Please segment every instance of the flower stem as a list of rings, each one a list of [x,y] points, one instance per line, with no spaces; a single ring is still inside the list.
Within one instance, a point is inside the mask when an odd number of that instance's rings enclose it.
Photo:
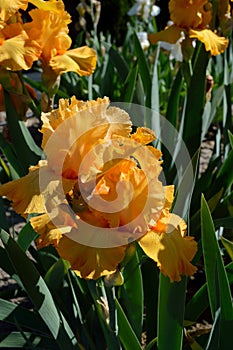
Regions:
[[[109,312],[110,326],[115,335],[114,339],[115,339],[119,349],[121,349],[120,343],[118,335],[118,330],[117,313],[115,299],[115,287],[106,287],[105,289],[108,302],[109,310]]]
[[[22,73],[20,70],[19,72],[16,73],[18,73],[18,77],[22,85],[23,91],[23,92],[28,98],[30,102],[28,104],[30,108],[34,114],[39,120],[41,116],[41,113],[37,106],[36,105],[34,101],[30,95],[28,91],[25,87],[25,86]]]

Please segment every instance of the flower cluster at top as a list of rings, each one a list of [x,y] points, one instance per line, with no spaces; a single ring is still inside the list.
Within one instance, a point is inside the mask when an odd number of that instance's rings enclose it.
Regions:
[[[46,113],[42,113],[43,124],[41,130],[43,135],[42,146],[48,159],[40,161],[36,166],[32,166],[26,176],[0,186],[0,194],[11,200],[15,211],[26,217],[30,214],[39,214],[30,218],[31,225],[38,234],[37,244],[39,248],[53,244],[61,257],[69,261],[71,267],[79,276],[89,279],[96,279],[102,276],[114,274],[124,262],[136,241],[147,255],[156,262],[161,271],[173,281],[180,281],[182,275],[191,276],[197,269],[190,263],[198,249],[193,237],[186,236],[186,224],[180,217],[170,212],[174,195],[174,186],[164,186],[159,178],[162,169],[161,152],[150,144],[156,137],[151,130],[141,126],[133,133],[130,118],[127,112],[119,108],[111,106],[107,97],[85,102],[72,97],[71,101],[60,99],[58,108]]]
[[[46,1],[40,0],[12,0],[10,1],[0,0],[0,59],[1,77],[4,77],[3,70],[12,72],[30,69],[34,62],[38,61],[41,65],[43,82],[48,91],[52,88],[61,74],[71,71],[75,72],[81,76],[86,75],[91,75],[95,69],[97,56],[95,50],[86,46],[70,49],[72,42],[68,34],[68,25],[71,21],[70,15],[65,10],[62,0],[50,0]],[[24,12],[27,8],[30,2],[35,8],[28,12],[31,20],[25,21]]]
[[[149,35],[149,39],[152,44],[155,44],[159,41],[175,44],[180,42],[183,52],[189,52],[193,41],[197,39],[205,45],[205,49],[210,52],[210,54],[214,56],[222,53],[228,47],[228,39],[220,35],[229,35],[232,28],[232,19],[230,9],[229,0],[215,1],[211,2],[208,0],[170,0],[169,5],[171,24],[166,27],[165,30],[155,33]],[[217,6],[217,11],[213,8]]]

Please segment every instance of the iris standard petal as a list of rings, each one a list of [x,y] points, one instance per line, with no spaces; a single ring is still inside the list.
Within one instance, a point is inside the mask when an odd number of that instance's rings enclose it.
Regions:
[[[63,12],[65,8],[64,6],[64,2],[61,0],[46,0],[48,1],[40,0],[30,0],[27,2],[29,2],[39,9],[45,11],[49,11],[56,12],[60,14],[62,10]],[[65,20],[65,18],[63,19],[67,22],[65,23],[68,24],[72,21],[71,20],[70,16],[67,12],[67,16]]]
[[[206,10],[203,8],[208,4],[208,0],[194,0],[196,1],[188,0],[170,0],[169,5],[169,10],[171,19],[177,26],[182,27],[187,29],[190,28],[196,28],[202,24],[204,19],[205,24],[208,16],[208,24],[211,19],[211,13],[210,9]]]

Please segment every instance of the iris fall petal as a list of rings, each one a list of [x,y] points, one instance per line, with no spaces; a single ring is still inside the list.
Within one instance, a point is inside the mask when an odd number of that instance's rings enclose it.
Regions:
[[[96,62],[97,58],[95,50],[86,46],[70,50],[69,50],[64,54],[55,56],[49,61],[50,65],[53,69],[58,75],[71,71],[75,72],[81,76],[87,76],[91,75],[94,71],[96,67]]]
[[[189,29],[189,34],[190,38],[196,38],[200,41],[205,44],[206,51],[210,51],[211,55],[215,56],[220,54],[224,52],[228,45],[229,41],[228,39],[219,36],[209,29],[197,30]]]
[[[168,227],[162,221],[157,223],[157,232],[156,227],[143,236],[138,242],[141,247],[148,256],[155,261],[163,274],[169,277],[171,282],[176,281],[181,281],[181,274],[188,276],[193,275],[196,271],[196,267],[191,264],[190,262],[194,256],[197,250],[197,245],[193,238],[193,237],[184,237],[184,223],[179,217],[178,219],[181,223],[177,225],[177,220],[177,219],[173,213],[169,218],[170,225],[173,229],[169,232],[161,232]],[[175,226],[173,226],[173,220],[176,220]]]

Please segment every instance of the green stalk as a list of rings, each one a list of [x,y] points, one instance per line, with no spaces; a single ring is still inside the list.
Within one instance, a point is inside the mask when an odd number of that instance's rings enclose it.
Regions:
[[[22,85],[24,95],[26,95],[30,102],[29,101],[28,105],[36,117],[40,120],[41,114],[41,112],[36,105],[25,86],[23,76],[21,71],[18,71],[17,74]]]

